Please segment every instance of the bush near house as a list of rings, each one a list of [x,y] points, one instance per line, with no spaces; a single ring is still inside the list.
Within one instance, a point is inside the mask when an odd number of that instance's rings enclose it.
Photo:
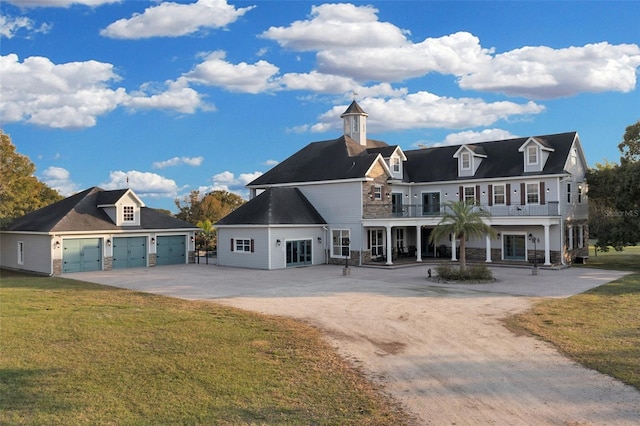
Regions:
[[[491,271],[485,264],[474,264],[463,270],[457,266],[451,264],[443,263],[437,266],[436,270],[439,279],[450,281],[490,281],[494,279]]]

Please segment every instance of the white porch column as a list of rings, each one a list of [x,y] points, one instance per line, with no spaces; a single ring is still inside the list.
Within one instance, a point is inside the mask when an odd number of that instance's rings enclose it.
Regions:
[[[416,250],[416,261],[418,262],[422,262],[422,258],[421,247],[422,246],[421,241],[421,226],[416,226],[417,241]]]
[[[456,239],[455,234],[452,233],[451,235],[452,245],[452,256],[451,260],[453,261],[457,261],[456,252]]]
[[[485,262],[490,263],[492,262],[491,253],[491,239],[488,233],[486,236],[486,258]]]
[[[574,226],[570,225],[567,227],[568,237],[568,250],[573,250],[574,246],[573,237],[573,227]]]
[[[392,251],[391,230],[391,226],[385,226],[386,234],[386,264],[388,265],[392,265]]]
[[[544,265],[546,266],[550,266],[551,265],[550,256],[550,247],[549,243],[550,239],[550,226],[548,225],[544,225],[544,247],[545,261]]]

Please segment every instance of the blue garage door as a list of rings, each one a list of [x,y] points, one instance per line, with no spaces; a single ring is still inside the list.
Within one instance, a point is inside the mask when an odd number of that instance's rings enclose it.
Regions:
[[[157,265],[186,264],[186,236],[161,236],[157,238],[157,244],[156,248],[157,252],[157,259],[156,261]]]
[[[102,269],[102,250],[101,239],[95,238],[89,238],[85,239],[67,239],[63,240],[63,273],[90,271],[97,271]]]
[[[113,261],[112,265],[113,269],[121,269],[147,266],[146,257],[147,256],[146,237],[119,237],[113,239]]]

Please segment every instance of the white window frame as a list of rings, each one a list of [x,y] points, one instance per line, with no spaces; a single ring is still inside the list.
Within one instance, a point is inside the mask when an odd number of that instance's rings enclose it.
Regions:
[[[531,204],[535,205],[540,203],[540,183],[538,182],[536,183],[526,183],[525,188],[526,192],[526,196],[525,200],[527,205],[531,205]],[[530,196],[534,196],[535,194],[535,201],[530,201]],[[530,187],[535,189],[534,191],[530,191]]]
[[[572,165],[576,165],[577,163],[577,159],[578,155],[577,154],[577,150],[576,148],[572,148],[571,151],[571,163]]]
[[[567,184],[566,190],[567,196],[567,204],[571,204],[572,202],[572,185],[569,181]]]
[[[471,164],[471,153],[467,151],[462,151],[461,154],[460,158],[461,166],[460,164],[461,170],[471,170],[472,165]]]
[[[374,257],[382,256],[384,252],[385,246],[385,241],[384,243],[385,235],[383,229],[369,229],[369,249],[371,252],[371,256]]]
[[[249,238],[234,238],[234,252],[239,253],[251,253],[251,239]]]
[[[123,222],[135,222],[135,207],[132,205],[125,205],[121,208],[123,208]]]
[[[392,167],[392,171],[395,173],[399,173],[400,171],[400,158],[396,156],[395,156],[391,158]]]
[[[502,184],[497,184],[499,185],[493,185],[493,204],[496,205],[506,205],[506,185]],[[498,194],[495,190],[499,188],[502,189],[502,194]],[[499,195],[503,196],[502,197],[502,202],[498,201],[497,196]]]
[[[539,163],[539,150],[537,146],[533,145],[529,145],[527,148],[527,164],[530,165],[538,165]],[[530,161],[532,160],[532,155],[533,153],[534,161]]]
[[[582,185],[580,184],[578,184],[578,204],[582,204],[583,193],[582,192]]]
[[[374,185],[374,189],[373,198],[375,200],[382,200],[382,186],[380,185]]]
[[[17,244],[17,264],[22,265],[24,265],[24,242],[22,241],[18,241]]]
[[[475,204],[476,202],[476,187],[474,186],[464,186],[463,189],[463,201],[467,204],[470,197],[470,196],[467,192],[468,188],[472,190],[472,199],[470,199],[471,203]]]
[[[332,229],[331,233],[332,237],[331,244],[331,258],[340,258],[344,259],[343,248],[347,247],[348,254],[347,258],[351,258],[351,252],[350,248],[351,244],[350,237],[350,229]],[[345,245],[345,239],[350,243],[347,245]],[[339,247],[338,253],[336,253],[336,248]]]

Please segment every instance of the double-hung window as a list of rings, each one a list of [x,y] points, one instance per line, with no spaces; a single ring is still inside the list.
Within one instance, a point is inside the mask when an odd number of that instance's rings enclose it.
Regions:
[[[249,239],[235,239],[235,251],[238,252],[251,252],[251,240]]]
[[[22,241],[18,241],[17,250],[17,262],[19,265],[23,265],[24,263],[24,242]]]
[[[332,230],[332,257],[350,257],[350,232],[347,228],[342,230]]]
[[[461,169],[464,170],[470,170],[471,168],[471,156],[469,152],[462,152],[461,155]]]
[[[534,165],[538,164],[538,147],[536,146],[529,146],[527,149],[527,161],[528,165]]]
[[[469,187],[464,187],[464,202],[470,204],[475,204],[476,200],[475,186],[467,186]]]
[[[379,185],[375,185],[373,188],[373,196],[374,200],[382,200],[382,187]]]
[[[504,205],[505,203],[505,185],[494,185],[493,188],[493,204],[496,205]]]
[[[526,196],[527,204],[538,204],[539,202],[539,187],[540,187],[539,183],[527,183],[526,186]]]

